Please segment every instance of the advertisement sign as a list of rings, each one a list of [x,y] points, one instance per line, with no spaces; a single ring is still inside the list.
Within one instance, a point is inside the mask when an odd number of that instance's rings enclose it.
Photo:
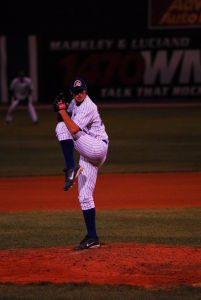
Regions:
[[[148,21],[150,29],[162,29],[166,28],[173,29],[177,28],[181,29],[190,28],[201,28],[201,0],[161,0],[163,1],[157,0],[149,0],[149,10]]]
[[[41,59],[43,66],[41,75],[46,83],[45,94],[50,99],[60,92],[68,89],[70,81],[73,77],[78,75],[84,77],[86,81],[91,95],[99,101],[105,101],[118,100],[122,101],[159,100],[167,99],[171,100],[178,99],[201,99],[201,54],[200,41],[189,36],[182,36],[163,37],[140,37],[112,39],[82,39],[78,40],[70,39],[49,39],[43,46]]]

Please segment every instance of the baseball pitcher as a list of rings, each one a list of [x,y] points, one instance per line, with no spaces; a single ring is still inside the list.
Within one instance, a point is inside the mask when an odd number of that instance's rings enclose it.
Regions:
[[[87,234],[83,240],[77,245],[75,246],[74,250],[80,250],[100,247],[100,242],[96,231],[95,210],[95,206],[93,194],[95,188],[98,171],[106,159],[109,142],[107,133],[96,105],[90,98],[87,93],[87,87],[84,79],[80,77],[75,77],[70,84],[70,92],[74,99],[68,104],[65,95],[61,94],[54,100],[54,110],[58,113],[59,121],[56,127],[56,135],[61,147],[65,160],[66,165],[65,174],[65,181],[64,190],[67,191],[74,183],[77,177],[78,179],[78,186],[79,200],[83,214],[87,230]],[[73,152],[74,148],[80,155],[79,163],[77,166],[74,162]]]

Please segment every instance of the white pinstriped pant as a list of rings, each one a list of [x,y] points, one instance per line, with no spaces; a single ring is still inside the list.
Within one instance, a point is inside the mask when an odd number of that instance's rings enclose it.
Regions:
[[[71,135],[69,131],[64,122],[59,122],[56,127],[56,134],[58,141],[66,140],[69,139],[73,139],[74,143],[75,150],[80,154],[80,159],[79,163],[83,168],[82,172],[78,178],[78,186],[79,200],[82,210],[90,209],[95,207],[95,205],[93,197],[93,193],[95,188],[98,170],[104,162],[106,158],[108,147],[108,145],[101,140],[99,140],[81,131],[74,135]]]
[[[20,101],[24,101],[23,100],[19,100],[14,98],[12,98],[11,103],[8,110],[6,117],[6,121],[11,122],[13,118],[13,113],[15,109],[16,109],[20,102]],[[38,121],[38,117],[36,113],[35,109],[32,103],[32,97],[29,97],[28,102],[28,110],[31,118],[33,122],[37,122]]]

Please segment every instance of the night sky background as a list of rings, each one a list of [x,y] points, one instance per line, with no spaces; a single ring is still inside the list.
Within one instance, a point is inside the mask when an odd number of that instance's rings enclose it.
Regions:
[[[147,18],[148,0],[134,1],[125,1],[118,3],[115,1],[87,1],[70,1],[60,2],[60,1],[45,3],[41,2],[40,4],[33,1],[27,1],[27,3],[23,5],[20,1],[12,2],[12,6],[9,2],[3,4],[1,8],[0,27],[0,34],[40,34],[67,33],[65,32],[83,34],[115,34],[131,34],[146,30],[147,26]]]

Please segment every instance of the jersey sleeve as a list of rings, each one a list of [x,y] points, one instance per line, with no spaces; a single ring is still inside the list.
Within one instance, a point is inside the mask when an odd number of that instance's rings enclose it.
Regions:
[[[68,113],[72,114],[73,109],[75,104],[74,101],[75,100],[72,100],[69,105],[67,111]]]

